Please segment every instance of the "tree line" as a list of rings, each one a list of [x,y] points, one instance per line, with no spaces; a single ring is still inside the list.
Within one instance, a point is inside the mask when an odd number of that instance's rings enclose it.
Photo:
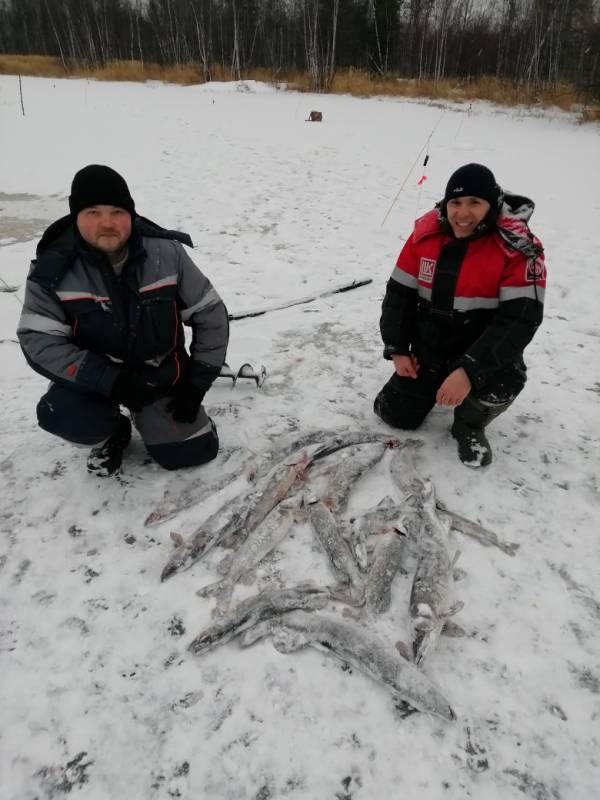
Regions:
[[[594,97],[600,96],[600,0],[386,0],[0,0],[0,53],[48,55],[61,59],[67,72],[71,60],[97,68],[115,60],[132,60],[169,66],[200,65],[200,79],[209,80],[216,65],[238,79],[257,67],[269,69],[274,79],[296,71],[308,71],[314,90],[327,91],[336,70],[352,67],[383,77],[435,80],[492,76],[542,90],[554,87],[560,80],[576,85]]]

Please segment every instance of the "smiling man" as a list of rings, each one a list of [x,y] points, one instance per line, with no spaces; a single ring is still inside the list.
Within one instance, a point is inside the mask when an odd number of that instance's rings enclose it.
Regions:
[[[131,439],[131,420],[119,410],[127,408],[151,456],[167,470],[196,465],[213,459],[219,450],[216,429],[201,404],[225,359],[228,337],[228,313],[211,283],[190,258],[181,244],[192,245],[188,235],[167,230],[136,214],[134,202],[124,178],[108,166],[89,165],[74,175],[69,200],[70,214],[51,225],[42,236],[28,277],[24,307],[17,333],[29,366],[52,381],[36,408],[40,427],[75,444],[93,446],[87,461],[88,471],[101,477],[113,474],[121,468],[123,451]],[[192,328],[191,350],[186,350],[183,323]]]
[[[435,208],[416,221],[414,230],[403,248],[387,286],[380,325],[384,346],[384,357],[393,361],[395,372],[374,401],[374,411],[387,423],[397,428],[417,429],[436,403],[455,408],[451,434],[457,441],[460,460],[471,467],[487,466],[493,457],[485,431],[487,424],[508,408],[524,386],[527,374],[522,354],[542,322],[546,275],[542,246],[526,225],[535,207],[530,199],[502,192],[489,168],[478,164],[467,164],[456,171],[449,179],[443,200]]]

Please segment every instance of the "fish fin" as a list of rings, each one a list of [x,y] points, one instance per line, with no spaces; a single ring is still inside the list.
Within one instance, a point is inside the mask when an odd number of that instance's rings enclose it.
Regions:
[[[446,636],[453,638],[461,638],[466,636],[467,634],[464,628],[451,620],[447,620],[444,624],[441,633]]]
[[[460,612],[464,607],[464,601],[456,601],[448,610],[444,612],[441,616],[448,618],[453,616]]]
[[[364,605],[365,601],[364,587],[359,589],[356,588],[347,583],[342,583],[329,588],[331,598],[348,605],[356,607],[360,607]]]
[[[394,703],[394,708],[396,712],[400,719],[405,719],[414,714],[418,713],[418,709],[410,705],[406,700],[400,698]]]
[[[260,640],[265,638],[271,634],[273,626],[272,620],[269,620],[260,622],[243,632],[238,638],[239,645],[243,648],[250,647]]]
[[[202,587],[196,592],[197,596],[205,598],[214,597],[217,599],[219,606],[223,606],[225,602],[229,600],[233,592],[233,583],[226,579],[223,579]]]
[[[376,506],[377,509],[383,509],[394,506],[396,502],[391,496],[387,495],[379,501]]]
[[[182,535],[176,532],[171,531],[169,535],[176,548],[185,546],[185,541]]]
[[[412,655],[410,647],[403,641],[399,640],[394,645],[399,654],[405,659],[412,662]]]
[[[230,569],[233,559],[233,554],[229,553],[221,560],[217,566],[217,572],[221,575],[227,575]]]

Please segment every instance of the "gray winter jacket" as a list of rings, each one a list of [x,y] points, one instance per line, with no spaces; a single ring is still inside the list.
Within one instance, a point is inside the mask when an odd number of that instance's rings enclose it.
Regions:
[[[40,241],[27,281],[24,307],[16,333],[30,367],[54,382],[82,391],[109,396],[121,369],[136,370],[155,389],[158,396],[171,394],[174,386],[184,375],[203,391],[209,388],[225,360],[229,332],[227,310],[213,286],[188,256],[181,243],[192,244],[185,234],[165,230],[141,217],[136,217],[128,244],[129,254],[121,275],[117,277],[106,255],[86,244],[68,216],[51,225]],[[186,351],[182,322],[192,328],[190,354]]]

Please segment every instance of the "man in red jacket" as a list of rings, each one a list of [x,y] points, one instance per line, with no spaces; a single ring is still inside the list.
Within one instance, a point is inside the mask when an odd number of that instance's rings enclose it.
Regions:
[[[493,458],[485,427],[509,406],[524,387],[527,373],[522,354],[542,321],[546,276],[542,245],[526,225],[535,207],[529,198],[503,193],[490,169],[478,164],[467,164],[456,171],[449,180],[443,200],[415,223],[414,230],[403,248],[387,286],[380,323],[385,358],[392,360],[396,371],[375,399],[374,410],[389,425],[405,429],[417,429],[435,404],[454,406],[453,436],[457,441],[460,460],[468,466],[486,466]]]

